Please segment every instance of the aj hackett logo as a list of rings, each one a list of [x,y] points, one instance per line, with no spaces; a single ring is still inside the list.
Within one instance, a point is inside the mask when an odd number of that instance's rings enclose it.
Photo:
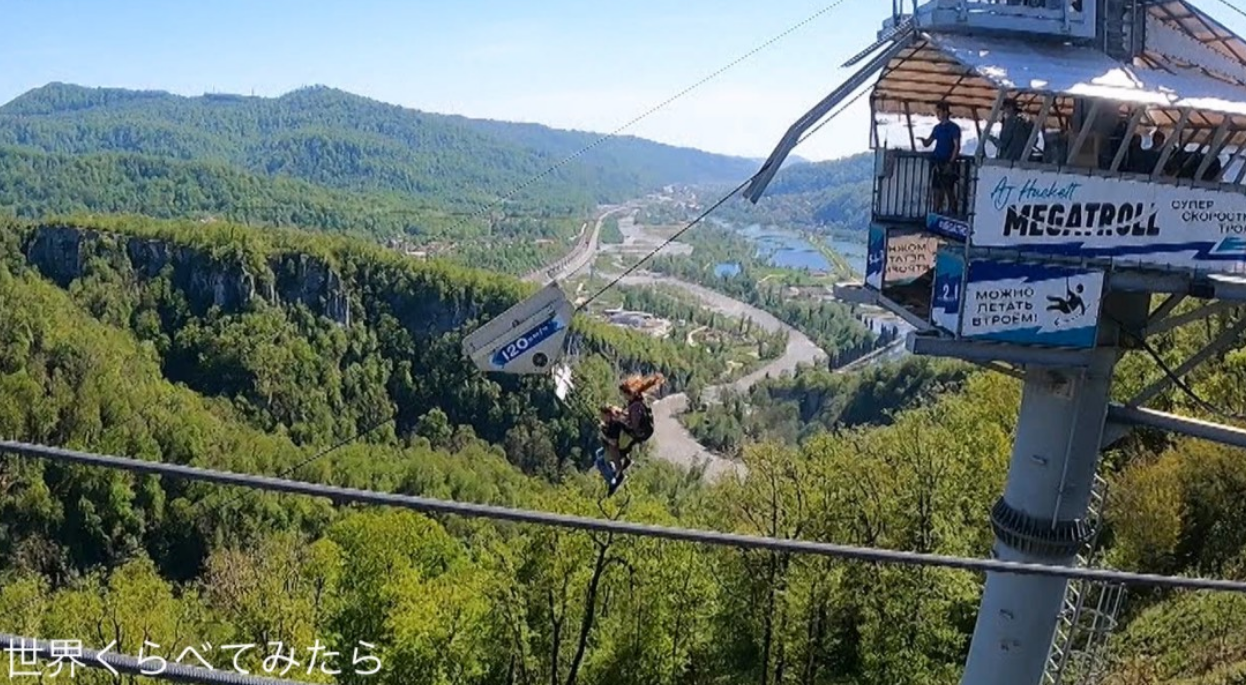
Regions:
[[[991,191],[990,196],[995,209],[1006,212],[1002,233],[1003,237],[1132,236],[1157,236],[1160,232],[1154,204],[1135,202],[1114,203],[1101,201],[1083,202],[1078,199],[1076,191],[1084,185],[1078,181],[1052,182],[1045,186],[1029,178],[1019,187],[1004,176]]]

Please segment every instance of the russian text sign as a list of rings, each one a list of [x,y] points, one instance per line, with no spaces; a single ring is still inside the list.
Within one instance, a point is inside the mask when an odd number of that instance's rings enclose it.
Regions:
[[[986,165],[980,167],[970,241],[973,246],[1013,248],[1033,253],[1108,259],[1119,262],[1191,268],[1215,272],[1246,273],[1246,194],[1123,179],[1061,174],[1044,170],[1018,169]]]
[[[978,260],[969,263],[964,290],[960,333],[961,337],[1027,345],[1086,348],[1095,346],[1104,278],[1104,272],[1049,265]]]
[[[905,234],[894,231],[886,238],[886,267],[883,281],[887,285],[904,285],[912,282],[929,272],[934,266],[935,256],[939,243],[938,238],[922,233]]]

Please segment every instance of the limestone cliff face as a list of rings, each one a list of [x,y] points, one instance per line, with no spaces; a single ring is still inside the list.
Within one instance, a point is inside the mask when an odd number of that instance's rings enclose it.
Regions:
[[[340,275],[319,260],[304,254],[282,255],[269,264],[276,276],[275,294],[278,301],[302,302],[314,311],[344,325],[350,325],[350,309],[345,286]],[[268,299],[274,299],[270,292]]]
[[[196,248],[169,244],[160,240],[122,236],[68,226],[37,228],[26,250],[27,260],[47,277],[64,287],[83,275],[88,261],[96,255],[115,263],[122,259],[137,278],[147,280],[167,273],[173,286],[184,293],[193,311],[201,313],[214,306],[228,312],[237,311],[253,298],[259,297],[273,304],[301,302],[314,312],[343,325],[350,325],[351,317],[348,294],[341,277],[322,261],[304,254],[285,254],[272,256],[261,273],[250,273],[245,264],[231,260],[221,260]]]

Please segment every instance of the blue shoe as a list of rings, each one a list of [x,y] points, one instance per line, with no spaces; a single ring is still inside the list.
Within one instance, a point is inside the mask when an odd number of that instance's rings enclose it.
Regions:
[[[603,450],[599,450],[596,457],[594,464],[608,485],[612,483],[615,478],[615,474],[613,466],[605,459]]]

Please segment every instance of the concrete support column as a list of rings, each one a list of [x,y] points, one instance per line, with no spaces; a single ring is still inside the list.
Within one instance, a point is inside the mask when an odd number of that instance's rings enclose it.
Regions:
[[[1099,348],[1088,369],[1054,370],[1031,367],[1027,370],[1017,429],[1005,493],[990,514],[996,537],[993,555],[1000,560],[1073,566],[1078,552],[1092,533],[1085,519],[1098,462],[1100,441],[1106,417],[1113,369],[1119,353],[1114,347]],[[989,572],[962,685],[1039,685],[1066,590],[1067,579]]]

